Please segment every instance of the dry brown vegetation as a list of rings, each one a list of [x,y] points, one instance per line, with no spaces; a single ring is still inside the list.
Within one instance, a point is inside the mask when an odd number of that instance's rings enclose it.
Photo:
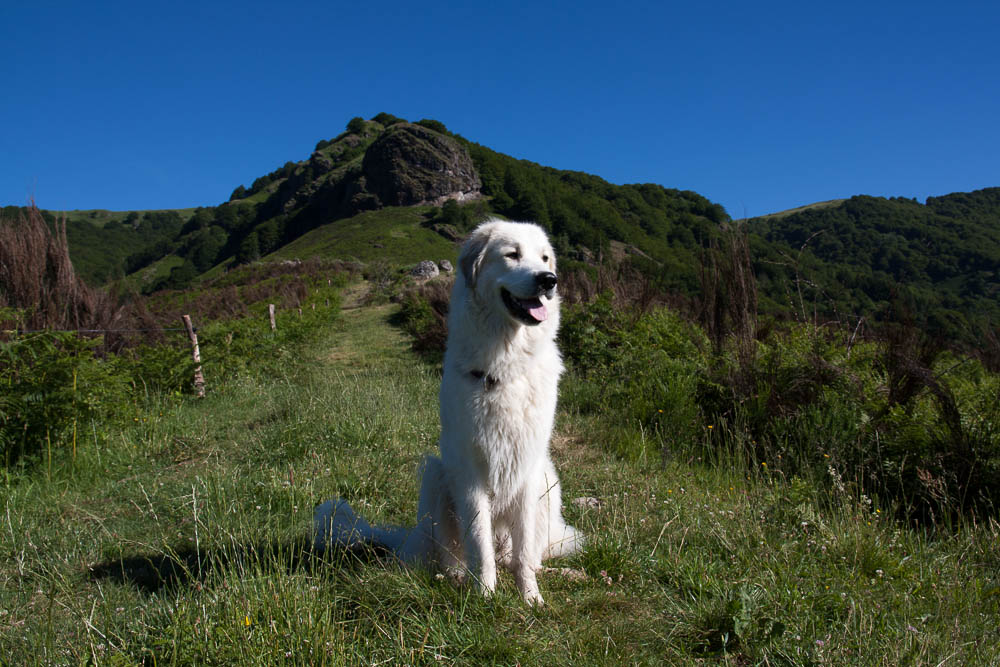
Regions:
[[[140,303],[132,299],[88,286],[75,272],[69,254],[64,218],[53,230],[48,227],[37,207],[33,203],[26,213],[19,213],[16,218],[0,220],[0,328],[7,331],[58,330],[79,330],[91,334],[104,333],[103,349],[118,349],[127,342],[127,329],[144,329],[155,325]]]

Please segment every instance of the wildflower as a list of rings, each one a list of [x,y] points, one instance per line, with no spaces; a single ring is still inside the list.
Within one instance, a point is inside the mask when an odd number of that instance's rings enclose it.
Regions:
[[[761,465],[766,468],[767,466],[766,462],[762,462]]]
[[[708,430],[712,430],[713,429],[713,425],[708,425],[707,428]]]
[[[662,409],[658,409],[657,412],[659,413],[663,413],[663,410]]]
[[[250,615],[246,615],[244,620],[244,624],[246,627],[250,627],[252,622],[249,616]]]

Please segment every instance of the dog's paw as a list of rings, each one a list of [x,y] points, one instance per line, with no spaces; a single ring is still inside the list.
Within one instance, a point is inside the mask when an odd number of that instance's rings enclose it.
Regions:
[[[515,582],[520,593],[524,601],[531,606],[542,606],[544,602],[540,593],[534,568],[522,566],[514,569]]]
[[[522,596],[525,603],[532,607],[539,608],[544,607],[545,603],[539,591],[536,590],[532,592],[524,592]]]

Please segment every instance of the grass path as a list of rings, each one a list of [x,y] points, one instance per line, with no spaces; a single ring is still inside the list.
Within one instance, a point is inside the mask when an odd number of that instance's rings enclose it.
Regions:
[[[560,412],[552,451],[563,480],[567,519],[589,536],[585,553],[552,565],[584,570],[585,580],[544,573],[539,581],[548,606],[541,610],[524,607],[509,576],[502,576],[497,596],[488,602],[429,573],[339,553],[317,557],[307,549],[312,508],[326,498],[344,497],[371,522],[412,523],[417,497],[416,470],[422,455],[436,447],[438,370],[414,357],[403,334],[391,324],[396,305],[362,306],[363,287],[347,292],[341,319],[278,375],[241,377],[215,387],[205,401],[168,399],[152,403],[126,427],[92,425],[92,440],[81,440],[77,461],[58,460],[49,479],[42,469],[11,483],[0,506],[0,664],[511,664],[995,664],[998,657],[1000,529],[995,522],[932,538],[885,521],[878,509],[856,498],[819,498],[807,485],[770,473],[681,461],[623,461],[604,450],[601,416]],[[597,506],[577,506],[575,497],[594,497]]]

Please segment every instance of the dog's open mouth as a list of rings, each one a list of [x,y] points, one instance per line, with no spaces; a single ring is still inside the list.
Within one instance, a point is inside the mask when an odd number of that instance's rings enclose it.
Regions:
[[[536,325],[544,321],[548,318],[548,313],[546,307],[538,296],[525,298],[513,296],[506,288],[501,288],[501,296],[504,303],[513,317],[526,324],[531,325]]]

